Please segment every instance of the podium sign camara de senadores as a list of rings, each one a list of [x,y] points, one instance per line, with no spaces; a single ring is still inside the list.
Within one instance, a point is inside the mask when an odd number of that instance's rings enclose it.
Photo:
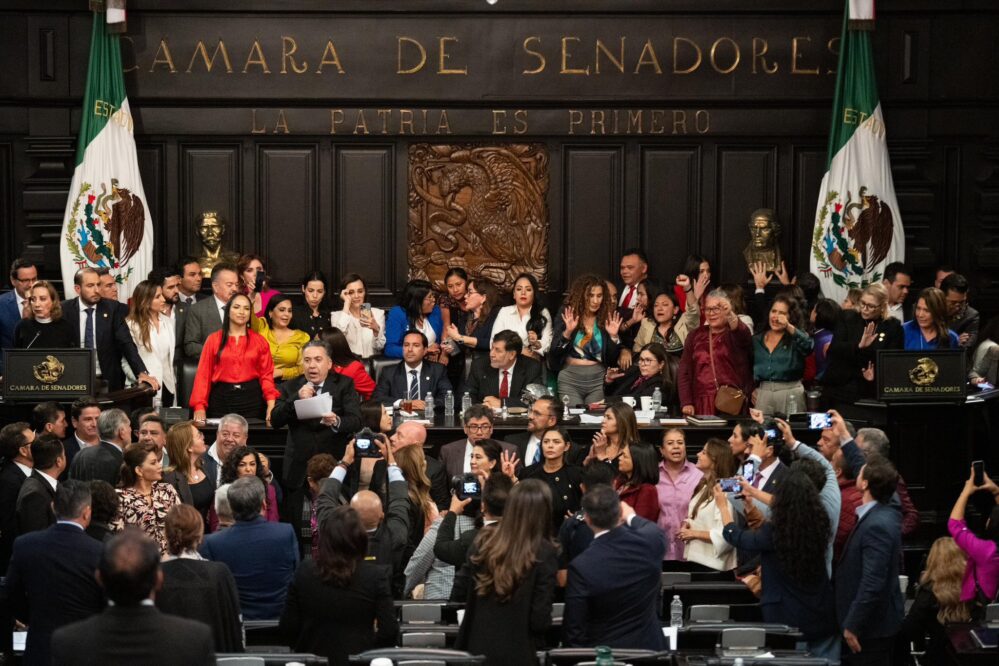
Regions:
[[[3,399],[10,402],[24,402],[56,400],[70,400],[93,394],[96,390],[96,359],[94,350],[84,349],[8,349],[3,351],[5,373],[3,387]]]
[[[884,402],[950,402],[961,403],[966,400],[968,386],[965,349],[947,350],[878,351],[876,378],[877,384],[877,399]]]

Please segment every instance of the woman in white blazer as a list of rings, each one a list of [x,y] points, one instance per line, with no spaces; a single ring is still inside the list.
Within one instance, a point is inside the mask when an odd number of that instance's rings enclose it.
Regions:
[[[548,352],[552,341],[552,319],[547,309],[540,304],[540,288],[536,278],[529,273],[522,273],[515,280],[513,292],[514,304],[501,308],[495,320],[490,337],[494,337],[499,331],[510,330],[519,334],[524,344],[523,354],[539,360]]]
[[[136,285],[132,295],[129,313],[126,322],[139,354],[149,374],[160,379],[160,389],[154,401],[154,406],[174,406],[176,398],[176,385],[174,364],[175,342],[175,331],[172,322],[163,312],[165,301],[160,285],[154,281],[145,280]]]

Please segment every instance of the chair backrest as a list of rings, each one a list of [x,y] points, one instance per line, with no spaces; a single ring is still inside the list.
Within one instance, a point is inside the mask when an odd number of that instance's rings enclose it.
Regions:
[[[691,572],[663,572],[661,575],[661,586],[675,585],[681,583],[691,583]]]
[[[553,603],[552,608],[552,619],[559,619],[563,617],[564,613],[565,603]]]
[[[402,634],[401,639],[401,647],[445,648],[446,644],[446,638],[444,632],[407,632]]]
[[[690,622],[723,622],[729,620],[730,616],[730,610],[728,605],[695,605],[690,607],[689,618]]]
[[[397,666],[447,666],[447,662],[436,660],[406,660],[396,662]]]
[[[373,357],[371,361],[374,371],[372,375],[376,382],[377,382],[380,376],[385,369],[401,362],[399,359],[389,358],[382,356],[376,356],[378,357]]]
[[[378,658],[389,658],[396,664],[412,662],[423,662],[435,664],[445,664],[449,666],[472,666],[484,663],[485,657],[458,650],[449,649],[396,647],[397,648],[380,648],[369,650],[357,655],[350,655],[349,664],[369,665],[372,660]]]
[[[177,399],[179,406],[188,407],[190,403],[190,396],[193,388],[198,367],[199,359],[184,357],[178,364],[179,372],[176,379],[177,389]]]
[[[766,631],[762,628],[739,627],[724,629],[721,633],[721,646],[723,650],[735,648],[746,649],[763,648],[766,644]]]
[[[406,604],[401,607],[401,619],[404,624],[440,624],[442,620],[442,605],[438,604]]]
[[[985,621],[990,624],[999,622],[999,603],[993,603],[986,606]]]
[[[216,657],[216,664],[227,666],[265,666],[266,663],[264,658],[255,656],[237,656],[233,657]]]

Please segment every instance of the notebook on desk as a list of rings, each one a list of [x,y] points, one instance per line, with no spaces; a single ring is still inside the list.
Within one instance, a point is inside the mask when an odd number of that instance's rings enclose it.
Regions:
[[[970,632],[974,640],[979,647],[985,649],[990,649],[999,647],[999,629],[980,627],[971,630]]]

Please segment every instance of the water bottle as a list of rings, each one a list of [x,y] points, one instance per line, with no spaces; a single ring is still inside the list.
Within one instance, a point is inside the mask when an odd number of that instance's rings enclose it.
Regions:
[[[658,413],[661,407],[662,403],[662,393],[658,385],[654,390],[651,401],[651,408],[654,413]]]
[[[787,398],[786,405],[786,412],[788,416],[799,412],[799,408],[797,396],[793,393],[790,393]]]
[[[448,390],[445,397],[445,409],[444,413],[446,417],[453,417],[454,415],[455,402],[454,395],[452,390]]]
[[[593,663],[597,666],[613,666],[614,663],[614,659],[611,648],[607,646],[599,646],[595,648],[595,659]]]
[[[507,404],[506,399],[503,399],[501,403],[501,419],[506,420],[508,417],[508,408]]]
[[[428,392],[425,397],[425,418],[426,418],[432,421],[434,417],[434,400],[432,392]]]
[[[683,605],[679,595],[674,595],[670,607],[670,627],[681,627],[683,624]]]
[[[733,666],[744,666],[744,659],[741,657],[737,657],[734,661]]]
[[[570,399],[568,395],[563,395],[561,400],[563,404],[563,420],[568,420],[570,417],[570,409],[569,407],[570,403]]]
[[[462,400],[461,413],[463,417],[472,404],[470,393],[466,391],[463,395]]]

